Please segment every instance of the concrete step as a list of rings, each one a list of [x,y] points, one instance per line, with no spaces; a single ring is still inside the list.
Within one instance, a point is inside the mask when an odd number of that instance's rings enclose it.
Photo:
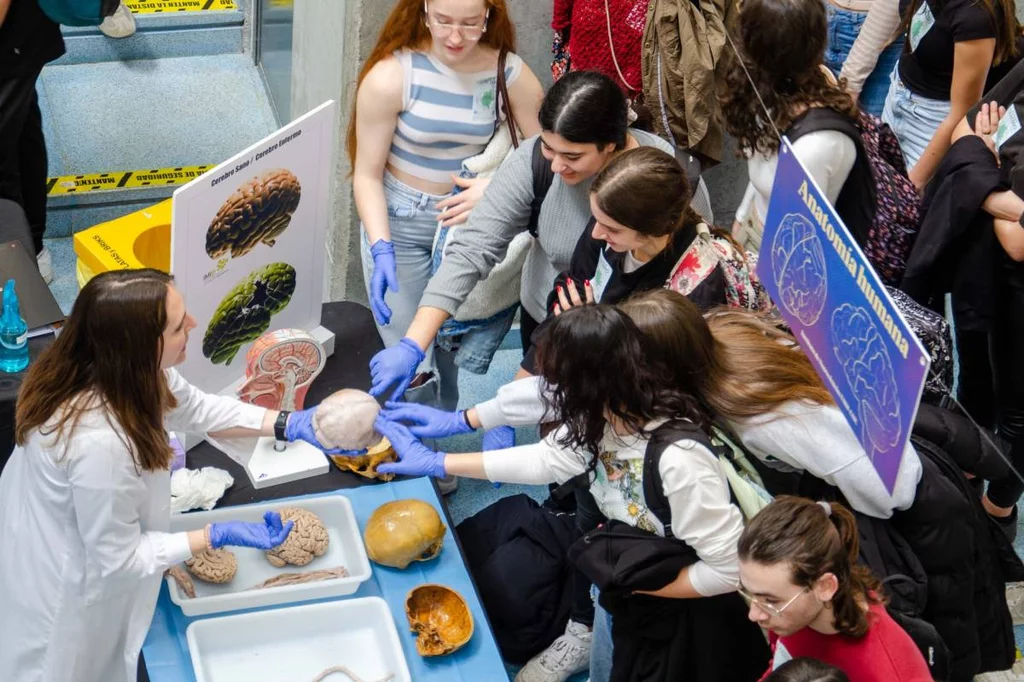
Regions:
[[[67,52],[54,65],[65,65],[120,61],[228,54],[237,54],[243,52],[243,29],[245,14],[236,4],[236,9],[136,14],[137,33],[129,38],[111,39],[102,34],[97,27],[63,27]]]
[[[44,69],[38,87],[49,154],[49,176],[62,179],[49,198],[47,237],[61,237],[131,212],[170,196],[175,186],[118,187],[116,182],[98,185],[111,188],[66,192],[76,175],[104,173],[123,178],[125,173],[216,164],[274,131],[278,126],[267,96],[265,83],[248,55],[222,55],[48,66]]]

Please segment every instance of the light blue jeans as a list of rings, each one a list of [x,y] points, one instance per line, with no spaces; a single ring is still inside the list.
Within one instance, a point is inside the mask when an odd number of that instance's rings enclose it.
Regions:
[[[838,77],[867,16],[866,13],[843,9],[826,2],[826,8],[828,20],[828,44],[825,54],[825,65]],[[879,55],[875,68],[864,82],[858,102],[864,110],[877,117],[881,116],[890,85],[890,78],[902,50],[902,40],[897,40]]]
[[[612,617],[597,601],[598,594],[596,587],[591,589],[595,604],[595,611],[592,634],[590,662],[590,682],[609,682],[611,678],[613,658]]]
[[[390,237],[394,247],[399,291],[387,290],[384,299],[393,312],[389,325],[376,325],[385,346],[390,347],[398,343],[405,334],[415,315],[422,295],[431,276],[432,246],[440,212],[435,205],[446,196],[426,194],[404,184],[386,171],[383,180],[389,218]],[[404,400],[436,406],[448,410],[456,409],[458,401],[458,371],[454,361],[453,353],[436,348],[432,344],[419,368],[419,373],[432,373],[434,377],[420,386],[406,391]],[[374,265],[367,234],[361,225],[361,256],[364,278],[368,291],[374,269]]]
[[[882,121],[888,124],[896,135],[905,158],[908,171],[914,167],[931,141],[937,129],[950,112],[951,103],[928,98],[912,93],[902,82],[898,74],[898,69],[894,69],[891,83],[882,116]]]

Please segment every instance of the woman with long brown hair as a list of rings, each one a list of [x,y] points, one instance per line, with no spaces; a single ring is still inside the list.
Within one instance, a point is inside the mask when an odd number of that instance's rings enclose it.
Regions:
[[[195,325],[169,275],[152,269],[105,272],[85,284],[59,337],[32,365],[18,395],[15,432],[17,445],[0,476],[0,542],[5,556],[0,580],[0,679],[24,682],[135,682],[138,656],[152,617],[164,570],[205,550],[234,546],[270,549],[282,543],[292,528],[271,511],[262,523],[222,522],[191,532],[170,533],[170,467],[172,456],[167,430],[209,434],[224,438],[270,435],[289,440],[303,439],[321,448],[311,428],[312,409],[291,413],[268,410],[230,398],[205,394],[188,384],[172,367],[183,362],[189,334]]]
[[[827,39],[827,17],[824,3],[799,0],[745,0],[736,24],[736,51],[726,50],[727,70],[720,96],[726,130],[736,138],[739,149],[747,156],[750,182],[736,215],[733,234],[742,243],[756,252],[760,241],[776,171],[780,134],[789,136],[796,155],[832,204],[836,204],[849,179],[862,180],[862,173],[854,171],[859,159],[853,126],[859,114],[856,103],[823,65]],[[852,207],[838,206],[842,219],[856,236],[868,226],[867,203],[851,202]],[[827,116],[830,127],[799,135],[789,130],[806,119],[810,121]]]
[[[781,496],[756,515],[748,524],[739,541],[741,594],[750,604],[749,618],[766,630],[775,653],[772,670],[794,657],[808,656],[840,668],[850,679],[860,682],[932,682],[928,666],[913,640],[886,612],[881,582],[858,562],[859,539],[856,522],[851,512],[838,503],[816,502],[804,498]]]
[[[490,180],[459,177],[464,161],[481,153],[503,121],[526,137],[539,133],[538,112],[543,92],[540,83],[515,52],[515,30],[505,0],[398,0],[358,76],[356,99],[348,131],[347,144],[357,211],[362,225],[362,263],[367,292],[380,334],[387,346],[397,345],[413,318],[432,272],[433,248],[439,222],[447,226],[464,223]],[[417,401],[449,403],[452,409],[457,398],[457,372],[453,360],[445,356],[435,363],[433,348],[427,348],[418,364]]]

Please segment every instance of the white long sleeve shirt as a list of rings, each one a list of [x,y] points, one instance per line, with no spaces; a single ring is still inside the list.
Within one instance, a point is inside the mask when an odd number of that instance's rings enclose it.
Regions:
[[[890,494],[860,443],[838,408],[792,401],[761,417],[731,421],[729,425],[750,452],[770,466],[782,465],[800,471],[806,471],[840,489],[855,510],[876,518],[890,518],[895,510],[904,510],[912,505],[922,473],[920,457],[912,445],[907,443],[897,474],[894,491]],[[541,394],[545,385],[541,377],[530,377],[502,386],[496,398],[476,406],[478,417],[487,430],[501,425],[522,426],[539,423],[547,418]]]
[[[689,568],[689,580],[700,595],[711,596],[735,591],[739,583],[737,545],[743,526],[742,514],[731,501],[728,483],[717,459],[708,449],[686,438],[668,446],[660,458],[659,471],[671,513],[671,528],[674,535],[695,550],[700,560]],[[664,535],[664,527],[647,508],[642,495],[642,469],[648,439],[637,435],[619,437],[608,431],[602,443],[602,452],[590,488],[599,508],[608,517]],[[489,480],[529,484],[562,483],[587,470],[587,461],[583,456],[557,445],[558,430],[540,443],[484,453],[484,468]],[[646,428],[653,429],[658,423],[652,423]]]
[[[186,533],[170,533],[170,471],[138,471],[114,419],[100,407],[85,413],[68,441],[54,443],[54,438],[33,431],[25,445],[16,447],[0,477],[0,545],[5,555],[0,575],[0,679],[22,682],[135,682],[137,660],[154,611],[163,570],[191,556]],[[166,425],[176,430],[199,433],[234,427],[260,429],[266,410],[229,398],[207,395],[190,386],[174,369],[165,374],[178,406],[166,415]]]

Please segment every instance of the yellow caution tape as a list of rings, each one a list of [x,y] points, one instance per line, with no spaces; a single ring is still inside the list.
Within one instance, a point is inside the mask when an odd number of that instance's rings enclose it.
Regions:
[[[158,186],[171,186],[184,184],[196,178],[213,166],[211,165],[202,165],[159,169],[115,172],[55,177],[48,178],[47,191],[48,196],[53,196],[109,190]]]
[[[293,7],[294,0],[270,0],[270,6],[274,8],[285,9]]]
[[[215,10],[235,10],[236,6],[234,0],[126,0],[125,4],[135,14],[182,12]]]

